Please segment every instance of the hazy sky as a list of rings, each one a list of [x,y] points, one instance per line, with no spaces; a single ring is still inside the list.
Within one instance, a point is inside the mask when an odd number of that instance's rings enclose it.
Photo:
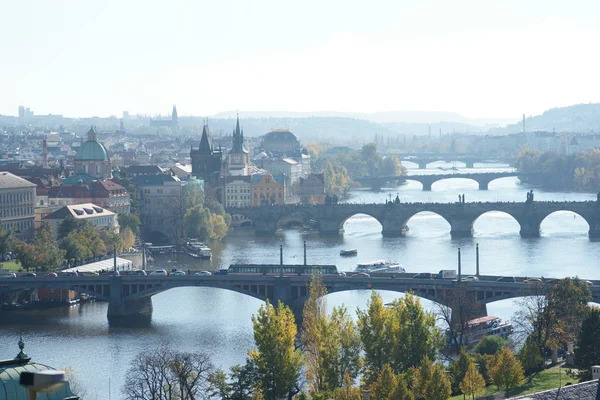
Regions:
[[[455,111],[470,117],[518,117],[523,113],[535,115],[551,107],[600,101],[600,27],[600,1],[500,0],[430,0],[339,0],[225,0],[165,1],[139,0],[0,0],[0,114],[15,115],[19,104],[30,106],[37,114],[61,113],[67,116],[120,115],[123,110],[144,114],[168,113],[175,102],[181,115],[207,115],[226,110],[351,111],[368,112],[398,110]]]

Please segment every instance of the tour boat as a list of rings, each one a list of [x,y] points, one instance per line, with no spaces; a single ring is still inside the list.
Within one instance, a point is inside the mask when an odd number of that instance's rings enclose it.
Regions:
[[[358,249],[349,249],[345,250],[341,250],[340,252],[340,256],[356,256],[358,251],[356,250]]]
[[[372,273],[376,272],[387,273],[404,273],[405,271],[400,264],[392,262],[388,260],[382,259],[358,264],[355,272],[363,272]]]
[[[195,239],[191,239],[187,241],[186,245],[189,255],[193,257],[200,258],[211,259],[211,250],[208,246],[201,242]]]
[[[485,336],[500,336],[506,338],[513,332],[513,325],[507,321],[502,321],[502,319],[496,316],[485,316],[467,321],[467,329],[465,341],[466,345],[476,344]]]

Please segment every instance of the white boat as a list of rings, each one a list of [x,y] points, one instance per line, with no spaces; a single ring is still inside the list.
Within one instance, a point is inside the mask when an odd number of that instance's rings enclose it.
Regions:
[[[195,239],[191,239],[185,244],[191,256],[209,259],[211,258],[211,249],[205,244]]]
[[[382,259],[358,264],[355,272],[366,272],[370,273],[377,272],[400,273],[404,273],[405,271],[400,264],[392,262],[388,260]]]
[[[507,321],[502,321],[502,319],[496,316],[485,316],[467,321],[467,329],[465,341],[467,345],[478,343],[484,336],[500,336],[506,338],[513,332],[513,325]]]

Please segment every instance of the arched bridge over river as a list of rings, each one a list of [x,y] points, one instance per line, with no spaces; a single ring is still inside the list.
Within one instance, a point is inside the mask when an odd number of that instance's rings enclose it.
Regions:
[[[150,315],[152,311],[151,296],[177,287],[211,287],[234,291],[262,300],[269,300],[273,303],[281,301],[290,306],[296,313],[300,313],[307,296],[311,276],[231,275],[193,276],[98,276],[88,277],[26,278],[6,279],[0,280],[0,294],[8,294],[30,289],[49,288],[72,290],[81,293],[86,293],[109,303],[107,314],[109,320],[138,315]],[[446,279],[413,279],[411,274],[399,274],[392,279],[390,274],[368,277],[323,276],[323,281],[329,293],[356,290],[384,290],[405,293],[409,291],[423,298],[448,306],[448,299],[452,298],[451,293],[464,286],[481,307],[479,311],[481,315],[486,315],[486,304],[500,300],[531,295],[533,286],[523,282],[523,278],[518,278],[516,282],[498,282],[496,276],[479,276],[480,281],[462,282]],[[591,289],[594,302],[600,302],[600,282],[593,282]]]
[[[438,214],[450,224],[452,237],[468,237],[472,236],[474,222],[483,214],[492,211],[504,212],[512,216],[520,225],[520,236],[525,237],[539,237],[541,223],[549,215],[558,211],[569,211],[579,214],[589,224],[589,238],[600,238],[600,201],[570,202],[531,201],[529,202],[483,202],[461,203],[416,203],[356,204],[350,203],[314,205],[288,205],[238,208],[228,208],[227,213],[242,215],[253,221],[256,234],[266,236],[274,234],[284,222],[295,221],[302,222],[315,221],[321,235],[336,235],[343,231],[343,225],[346,220],[357,214],[366,214],[378,220],[382,226],[382,235],[390,237],[403,236],[407,229],[407,222],[418,213],[426,211]]]

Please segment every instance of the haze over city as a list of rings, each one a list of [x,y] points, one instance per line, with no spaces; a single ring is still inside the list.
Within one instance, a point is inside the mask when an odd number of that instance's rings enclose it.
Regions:
[[[3,22],[0,28],[0,44],[5,61],[0,64],[0,114],[14,115],[19,104],[28,104],[39,114],[54,113],[72,117],[120,115],[122,111],[153,115],[166,112],[177,102],[181,115],[209,115],[230,110],[314,112],[318,111],[369,112],[400,110],[456,112],[471,118],[500,118],[517,121],[522,114],[535,115],[553,107],[600,101],[600,82],[595,78],[599,55],[592,48],[600,37],[600,30],[595,19],[600,7],[597,2],[502,1],[412,2],[380,1],[367,4],[359,1],[250,2],[240,1],[203,2],[183,1],[157,2],[133,1],[85,2],[64,0],[54,1],[19,1],[3,7]]]

